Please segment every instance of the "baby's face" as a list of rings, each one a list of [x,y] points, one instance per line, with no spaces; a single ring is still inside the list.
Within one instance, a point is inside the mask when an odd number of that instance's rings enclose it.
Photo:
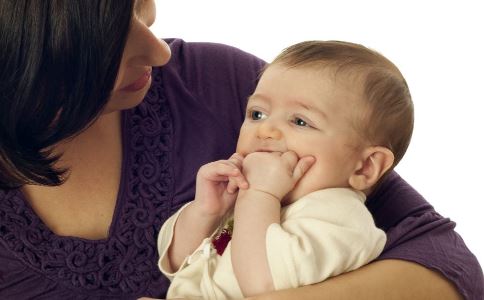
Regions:
[[[246,112],[246,117],[240,132],[237,148],[237,152],[246,155],[253,152],[263,151],[276,152],[294,151],[299,157],[310,155],[316,158],[316,162],[298,183],[294,189],[283,200],[283,204],[287,204],[309,193],[320,189],[332,187],[349,187],[348,179],[354,171],[359,154],[355,147],[358,140],[354,130],[351,126],[351,121],[358,103],[358,95],[349,88],[337,83],[331,75],[308,68],[290,68],[280,65],[272,65],[264,72],[254,93],[249,99]]]

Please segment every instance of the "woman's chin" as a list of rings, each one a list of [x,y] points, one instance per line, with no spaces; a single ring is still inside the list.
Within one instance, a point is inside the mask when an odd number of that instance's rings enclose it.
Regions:
[[[110,113],[111,112],[130,109],[137,106],[142,102],[146,95],[149,89],[149,84],[147,87],[138,91],[134,92],[127,92],[119,91],[115,92],[108,102],[102,114]]]

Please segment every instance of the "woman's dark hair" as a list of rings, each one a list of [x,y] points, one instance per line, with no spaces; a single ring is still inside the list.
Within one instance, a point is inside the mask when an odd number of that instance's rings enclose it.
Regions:
[[[133,10],[133,0],[0,0],[0,189],[20,187],[25,184],[58,185],[63,182],[66,170],[53,168],[60,156],[54,156],[50,150],[52,146],[62,140],[74,136],[86,128],[97,118],[107,102],[114,85],[130,27]]]

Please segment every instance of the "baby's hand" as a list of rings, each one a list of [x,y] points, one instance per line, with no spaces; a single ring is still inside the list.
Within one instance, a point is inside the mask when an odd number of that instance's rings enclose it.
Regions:
[[[240,154],[235,153],[227,160],[219,160],[202,166],[198,171],[196,185],[196,193],[194,202],[203,214],[210,216],[215,216],[222,217],[229,209],[233,207],[237,194],[234,192],[238,189],[244,189],[248,188],[248,183],[241,171],[243,158]]]
[[[229,182],[227,186],[227,192],[231,194],[233,194],[238,191],[240,185],[244,186],[241,188],[248,188],[248,183],[245,178],[243,174],[242,167],[244,156],[238,153],[234,153],[229,159],[230,162],[236,165],[241,172],[242,174],[242,178],[238,177],[229,177]]]
[[[280,200],[290,191],[291,191],[299,180],[306,172],[314,162],[314,158],[309,156],[299,159],[294,151],[282,152],[255,152],[247,155],[243,161],[243,172],[249,183],[249,188],[270,194]]]

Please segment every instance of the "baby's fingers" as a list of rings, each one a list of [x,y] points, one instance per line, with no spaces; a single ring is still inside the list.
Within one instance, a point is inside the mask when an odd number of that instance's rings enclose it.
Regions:
[[[237,188],[238,188],[237,183],[233,177],[230,177],[229,180],[228,184],[226,189],[229,194],[232,194],[236,192]]]
[[[219,181],[227,181],[230,176],[236,176],[240,174],[240,170],[231,164],[223,161],[218,161],[203,166],[200,170],[199,173],[202,177],[208,180]]]
[[[244,158],[242,154],[236,153],[234,153],[228,160],[240,169],[242,168],[242,163]]]
[[[227,186],[227,189],[228,193],[232,194],[236,192],[238,188],[239,189],[246,189],[250,186],[249,185],[244,175],[239,171],[237,175],[229,177],[229,182]]]
[[[315,161],[315,158],[311,156],[305,156],[298,161],[293,173],[293,178],[297,181],[308,171]]]

